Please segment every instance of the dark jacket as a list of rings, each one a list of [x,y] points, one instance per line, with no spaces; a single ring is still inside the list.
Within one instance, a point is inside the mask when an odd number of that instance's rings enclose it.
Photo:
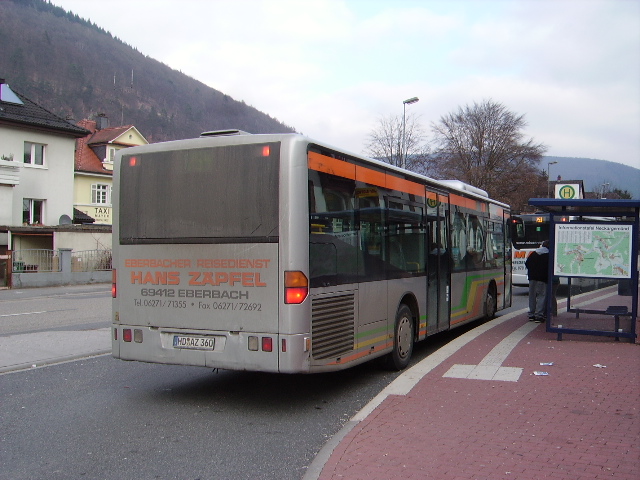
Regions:
[[[525,263],[525,265],[528,271],[528,279],[544,282],[548,282],[548,273],[549,251],[547,247],[540,247],[530,254]]]

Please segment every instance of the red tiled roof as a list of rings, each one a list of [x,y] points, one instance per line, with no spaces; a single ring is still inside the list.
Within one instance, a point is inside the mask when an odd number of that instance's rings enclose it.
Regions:
[[[134,127],[130,125],[106,128],[101,130],[96,130],[96,121],[85,119],[78,122],[78,125],[90,131],[90,134],[82,138],[77,139],[76,143],[75,162],[75,170],[85,172],[112,175],[112,170],[105,169],[101,159],[97,157],[91,146],[103,145],[112,142],[124,133]],[[117,142],[118,145],[129,146],[131,145],[121,142]]]
[[[104,169],[102,162],[88,145],[88,141],[95,132],[97,122],[88,120],[81,120],[78,125],[89,130],[91,134],[76,140],[75,163],[75,170],[85,172],[107,174],[113,175],[111,171]]]

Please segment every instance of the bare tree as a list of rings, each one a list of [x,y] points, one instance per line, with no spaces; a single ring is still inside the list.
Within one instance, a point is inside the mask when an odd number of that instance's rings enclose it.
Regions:
[[[625,189],[624,190],[616,186],[611,184],[610,182],[603,181],[596,185],[599,185],[594,189],[593,193],[597,198],[620,199],[632,199],[633,195],[629,191]]]
[[[426,175],[430,172],[430,163],[429,148],[426,142],[426,136],[417,116],[410,114],[406,118],[405,124],[403,129],[403,117],[397,116],[379,117],[377,126],[368,136],[365,153],[374,158],[399,167],[403,167],[403,157],[406,158],[406,169]]]
[[[529,198],[543,198],[547,197],[548,181],[547,172],[543,169],[539,170],[535,170],[531,173],[523,176],[522,181],[516,181],[520,188],[510,193],[506,196],[499,199],[511,205],[512,213],[516,214],[521,213],[532,213],[536,211],[535,207],[529,205]]]
[[[471,106],[460,107],[457,112],[448,114],[432,125],[437,177],[457,179],[488,191],[491,197],[516,205],[521,202],[520,198],[527,195],[535,189],[540,173],[537,167],[547,149],[546,145],[534,143],[533,139],[525,140],[522,129],[527,126],[523,115],[518,115],[507,110],[505,106],[489,99]]]
[[[633,199],[633,197],[632,193],[625,189],[624,190],[620,188],[615,187],[610,190],[608,197],[609,198],[629,199]]]

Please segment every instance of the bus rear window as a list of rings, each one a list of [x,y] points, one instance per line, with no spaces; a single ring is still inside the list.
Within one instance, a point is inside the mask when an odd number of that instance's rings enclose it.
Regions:
[[[132,156],[124,154],[120,169],[119,223],[120,241],[124,244],[149,243],[185,243],[276,242],[278,238],[279,143],[270,143],[155,152]]]

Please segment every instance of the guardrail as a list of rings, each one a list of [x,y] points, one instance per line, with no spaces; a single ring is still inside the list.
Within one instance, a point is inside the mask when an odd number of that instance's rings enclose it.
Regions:
[[[71,260],[72,258],[71,268],[73,272],[105,271],[110,271],[112,268],[112,250],[88,250],[84,251],[71,252]]]
[[[72,249],[61,248],[57,250],[49,250],[37,249],[12,251],[9,268],[11,272],[8,279],[3,280],[12,288],[39,287],[76,284],[107,283],[111,281],[112,253],[110,249],[81,251],[73,252]]]
[[[12,270],[13,273],[39,272],[59,272],[61,269],[59,254],[57,250],[35,249],[27,249],[23,250],[16,250],[12,252],[13,263]]]
[[[59,250],[33,249],[17,250],[12,252],[13,263],[12,272],[17,273],[40,272],[60,272],[62,268],[61,256]],[[71,272],[110,271],[112,268],[112,253],[110,249],[102,250],[71,251]]]

